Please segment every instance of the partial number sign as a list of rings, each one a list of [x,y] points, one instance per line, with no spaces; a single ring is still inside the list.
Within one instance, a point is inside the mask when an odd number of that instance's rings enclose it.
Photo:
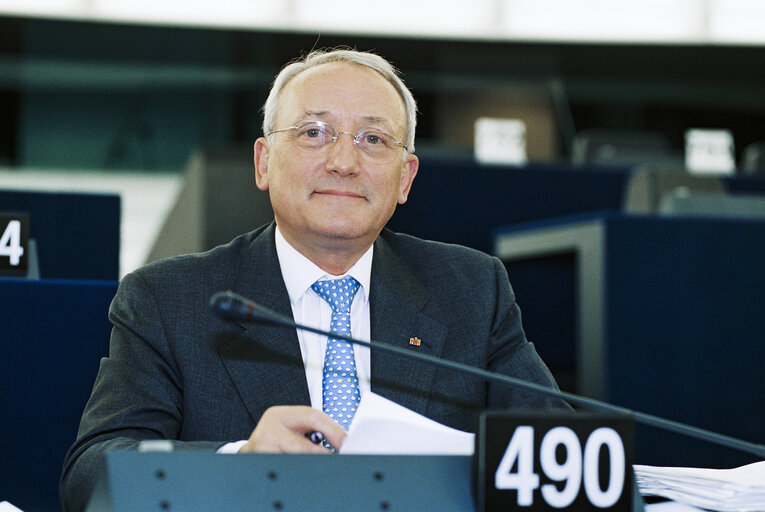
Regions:
[[[481,421],[477,451],[479,468],[479,505],[482,510],[509,510],[549,511],[565,509],[580,510],[632,510],[632,424],[630,418],[598,415],[590,415],[485,413]]]
[[[29,219],[27,214],[17,213],[8,213],[4,212],[0,214],[0,275],[19,277],[26,277],[28,266],[28,250]]]

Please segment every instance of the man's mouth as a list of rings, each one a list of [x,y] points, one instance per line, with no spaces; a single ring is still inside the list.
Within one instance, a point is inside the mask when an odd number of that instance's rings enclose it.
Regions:
[[[330,196],[343,197],[364,199],[366,197],[359,193],[352,191],[337,189],[323,189],[314,191],[314,194],[325,196]]]

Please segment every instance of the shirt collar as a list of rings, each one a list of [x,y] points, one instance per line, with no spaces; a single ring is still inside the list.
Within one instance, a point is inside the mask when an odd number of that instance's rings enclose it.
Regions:
[[[369,248],[353,266],[342,276],[335,276],[327,273],[299,252],[285,240],[277,225],[275,232],[275,242],[277,255],[290,300],[293,305],[298,302],[316,281],[324,279],[334,279],[347,276],[351,276],[360,283],[360,288],[355,297],[362,297],[365,303],[368,302],[373,252],[373,245]]]

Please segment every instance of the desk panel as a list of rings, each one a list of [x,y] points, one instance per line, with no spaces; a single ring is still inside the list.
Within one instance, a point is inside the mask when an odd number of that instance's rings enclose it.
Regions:
[[[576,383],[580,393],[635,409],[760,443],[765,431],[765,351],[762,344],[765,327],[765,266],[765,222],[703,218],[672,218],[603,213],[595,215],[513,227],[496,236],[496,254],[506,261],[532,261],[552,254],[573,253],[576,279]],[[637,463],[718,467],[743,464],[752,460],[747,455],[716,450],[705,444],[676,439],[666,433],[637,429]],[[519,297],[522,306],[538,305],[543,301],[537,297]],[[557,340],[537,340],[554,344]]]
[[[3,356],[0,361],[0,409],[5,417],[0,423],[0,497],[27,511],[58,511],[58,482],[65,452],[74,441],[81,414],[91,391],[101,357],[107,356],[110,327],[107,317],[108,306],[116,291],[117,282],[45,280],[35,281],[0,279],[0,325]]]

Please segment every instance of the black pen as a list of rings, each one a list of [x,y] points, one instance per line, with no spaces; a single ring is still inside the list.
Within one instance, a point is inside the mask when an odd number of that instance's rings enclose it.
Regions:
[[[326,448],[332,453],[336,453],[336,449],[326,440],[322,432],[318,431],[314,431],[306,434],[305,433],[305,437],[309,439],[312,443],[317,444],[322,444]]]
[[[325,438],[324,437],[323,433],[319,431],[312,431],[314,432],[307,433],[306,432],[305,437],[309,439],[312,443],[317,444],[319,444],[323,442]]]

